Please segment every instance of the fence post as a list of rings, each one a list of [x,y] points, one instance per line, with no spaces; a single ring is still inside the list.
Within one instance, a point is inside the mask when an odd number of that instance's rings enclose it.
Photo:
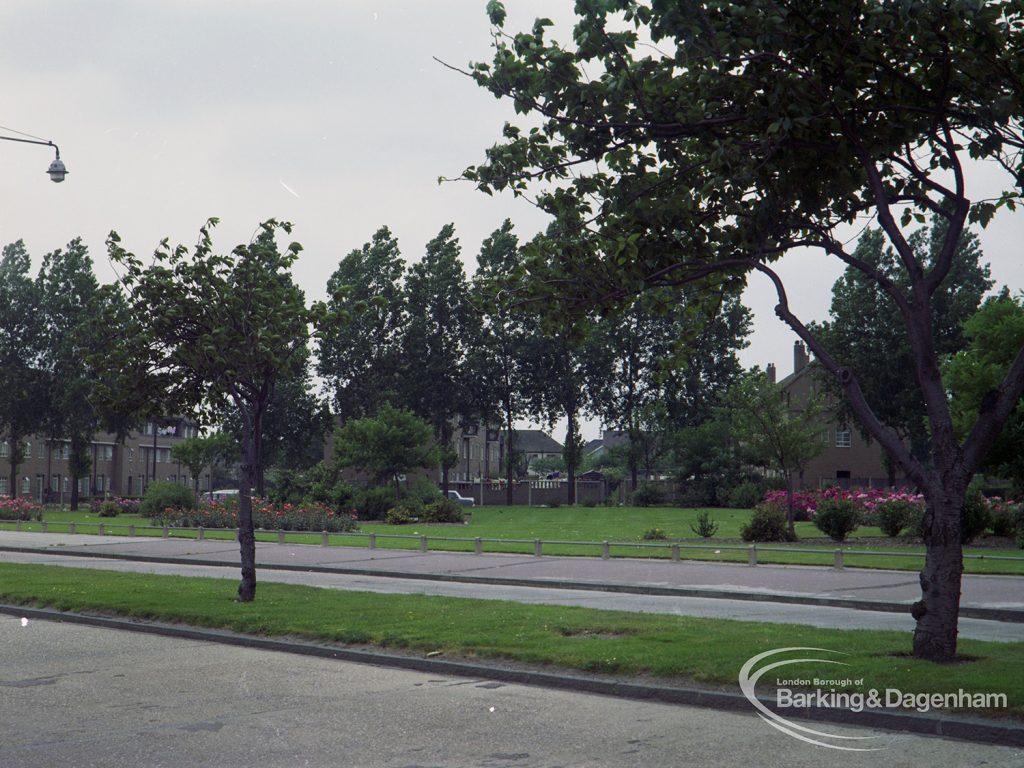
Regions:
[[[133,538],[136,534],[136,530],[134,525],[129,525],[128,528],[128,536]]]
[[[98,523],[98,535],[101,536],[105,535],[105,525],[102,523]]]
[[[479,536],[474,539],[474,551],[476,555],[482,555],[483,551],[483,545],[482,540]]]
[[[534,539],[534,557],[542,557],[542,541],[539,539]]]
[[[16,531],[21,533],[22,529],[22,522],[20,519],[16,521]]]
[[[602,542],[602,553],[601,557],[606,560],[610,558],[610,551],[609,542],[606,540]]]
[[[70,534],[74,534],[76,530],[76,525],[74,521],[68,523],[68,533]]]
[[[197,540],[204,540],[205,532],[203,527],[199,526],[197,529]]]
[[[680,548],[679,544],[673,544],[671,547],[671,559],[675,562],[679,562],[680,558]]]
[[[368,533],[368,548],[372,550],[376,548],[376,533]]]
[[[169,528],[166,524],[163,527],[163,533],[162,531],[163,538],[168,538],[169,536]]]
[[[748,548],[748,564],[751,566],[757,566],[757,552],[756,545],[750,545]]]
[[[428,550],[428,545],[427,536],[421,534],[420,538],[419,551],[425,554]]]
[[[329,546],[329,537],[328,533],[325,529],[324,531],[322,531],[321,544],[324,548]]]
[[[835,561],[834,565],[835,569],[839,570],[843,570],[844,566],[844,554],[842,548],[837,548],[835,551]]]
[[[42,521],[41,524],[42,532],[46,533],[47,531],[48,533],[48,522],[46,521]]]
[[[278,544],[284,544],[285,542],[285,534],[284,530],[279,530],[278,533]]]

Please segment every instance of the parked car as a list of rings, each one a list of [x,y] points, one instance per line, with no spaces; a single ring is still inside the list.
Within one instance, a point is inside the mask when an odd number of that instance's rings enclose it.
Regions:
[[[475,502],[473,498],[463,496],[455,490],[448,490],[448,498],[462,506],[471,507],[475,506]]]

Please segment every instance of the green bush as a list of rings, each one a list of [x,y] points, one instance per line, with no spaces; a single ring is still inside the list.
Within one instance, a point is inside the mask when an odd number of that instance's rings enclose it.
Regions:
[[[384,487],[371,487],[356,493],[351,502],[359,519],[364,520],[382,520],[390,509],[395,506],[395,494],[393,489]]]
[[[993,535],[1000,537],[1011,538],[1015,537],[1019,529],[1021,514],[1023,507],[1003,502],[999,502],[990,511],[990,524]]]
[[[706,510],[702,510],[698,515],[695,524],[690,525],[691,530],[696,534],[706,539],[713,537],[719,529],[719,525],[711,518],[710,513]]]
[[[415,497],[424,504],[431,503],[441,498],[441,493],[437,484],[429,479],[422,477],[417,477],[408,483],[402,494],[404,498]]]
[[[790,534],[785,512],[775,505],[768,505],[760,504],[755,507],[750,521],[741,528],[740,535],[743,540],[749,542],[778,542],[795,540],[795,535]]]
[[[665,499],[664,494],[661,488],[653,484],[644,482],[640,484],[633,493],[632,497],[632,501],[635,506],[644,507],[656,506],[664,503]]]
[[[425,505],[421,517],[421,521],[435,523],[460,523],[464,522],[464,514],[462,506],[450,499],[446,498],[438,498],[437,500]]]
[[[645,540],[664,540],[668,538],[664,530],[655,527],[645,531],[642,537]]]
[[[899,536],[904,528],[913,524],[918,513],[919,506],[906,501],[898,500],[879,502],[875,508],[876,523],[886,536],[894,537]]]
[[[140,508],[140,514],[149,517],[163,513],[165,509],[179,510],[195,510],[197,502],[193,491],[186,486],[168,481],[157,481],[150,484],[145,493]]]
[[[818,502],[814,520],[816,526],[833,540],[837,542],[842,542],[860,525],[861,513],[850,499],[823,499]]]
[[[119,516],[121,512],[121,506],[112,500],[107,500],[100,504],[97,511],[98,516],[106,518]]]
[[[971,488],[968,492],[961,513],[962,544],[968,544],[979,536],[989,527],[990,519],[988,504],[980,490]]]
[[[751,509],[755,507],[761,499],[763,494],[759,485],[750,481],[745,481],[733,487],[726,495],[726,503],[728,507],[739,509]]]
[[[425,506],[417,497],[410,497],[401,500],[399,503],[391,507],[385,514],[383,519],[386,524],[393,525],[400,525],[410,523],[422,519],[424,514]]]

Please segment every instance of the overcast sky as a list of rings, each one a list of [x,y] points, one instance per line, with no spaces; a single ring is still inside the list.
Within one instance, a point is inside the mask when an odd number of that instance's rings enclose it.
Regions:
[[[544,227],[544,217],[524,201],[507,196],[488,197],[464,183],[437,184],[438,176],[456,176],[498,139],[503,122],[514,117],[511,107],[433,60],[435,56],[456,65],[491,59],[485,0],[209,0],[143,1],[5,0],[0,6],[0,82],[5,103],[0,125],[56,141],[70,173],[65,184],[51,184],[43,174],[53,156],[50,149],[0,142],[0,244],[23,238],[35,259],[79,236],[89,245],[101,281],[112,280],[103,242],[111,228],[121,233],[125,247],[143,256],[163,238],[192,245],[201,224],[211,215],[222,219],[214,240],[224,251],[249,240],[258,222],[270,217],[294,222],[293,237],[305,246],[295,274],[310,299],[322,298],[326,281],[343,255],[365,243],[382,224],[391,227],[408,262],[419,260],[426,244],[446,222],[454,222],[469,273],[481,240],[510,217],[523,241]],[[782,265],[795,309],[806,319],[824,319],[839,266],[820,254],[795,254]],[[756,332],[742,358],[747,365],[776,362],[783,376],[791,370],[793,335],[773,317],[774,296],[758,282],[745,297],[755,313]],[[1024,284],[1018,253],[1024,237],[1024,216],[1000,218],[981,238],[996,279],[1016,290]],[[538,14],[570,19],[569,0],[507,0],[510,29],[527,27]]]

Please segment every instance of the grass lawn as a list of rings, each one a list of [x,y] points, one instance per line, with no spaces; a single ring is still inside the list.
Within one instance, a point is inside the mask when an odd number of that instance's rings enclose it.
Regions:
[[[430,537],[430,548],[457,551],[473,551],[473,541],[444,541],[438,539],[499,539],[525,542],[516,544],[485,544],[486,552],[533,553],[533,539],[562,543],[544,544],[543,553],[552,555],[600,556],[601,545],[584,545],[571,542],[631,542],[658,546],[612,546],[612,557],[670,557],[669,544],[679,541],[683,558],[746,562],[748,545],[740,540],[739,529],[749,518],[750,510],[718,509],[707,510],[720,528],[714,539],[704,541],[690,529],[701,509],[617,507],[593,507],[476,507],[469,525],[415,525],[393,526],[368,522],[360,524],[360,533],[409,537],[400,539],[377,538],[378,548],[416,548],[419,534]],[[873,556],[844,555],[845,566],[917,571],[923,563],[923,546],[910,539],[887,539],[878,528],[862,527],[848,540],[845,549],[872,552]],[[794,544],[758,544],[758,563],[832,565],[837,544],[827,539],[812,523],[797,523],[796,529],[801,541]],[[96,533],[98,523],[104,524],[107,533],[127,535],[127,525],[136,525],[136,535],[162,535],[158,530],[142,530],[150,524],[147,518],[123,515],[116,518],[99,518],[85,510],[75,512],[52,510],[43,515],[53,531],[67,532],[67,524],[75,521],[77,533]],[[965,555],[982,555],[985,559],[965,559],[966,573],[1024,574],[1024,551],[1016,548],[975,546],[965,548]],[[351,546],[367,546],[366,535],[348,537],[334,536],[331,542]],[[653,528],[661,528],[669,538],[662,542],[644,542],[643,533]],[[288,535],[288,542],[320,544],[320,534]],[[232,532],[206,532],[208,538],[232,538]],[[25,523],[22,530],[40,530],[39,523]],[[172,531],[172,535],[195,537],[194,531]],[[276,540],[276,532],[257,535],[262,540]],[[804,549],[800,552],[776,552],[772,549]],[[0,523],[0,529],[12,529],[14,523]],[[686,547],[712,545],[710,550]],[[1017,558],[1013,561],[994,559],[1002,557]]]
[[[1010,709],[991,712],[1024,719],[1024,676],[1018,673],[1024,645],[960,640],[961,664],[939,665],[908,658],[909,633],[850,630],[846,631],[670,616],[415,595],[385,595],[262,583],[255,603],[237,604],[235,583],[226,580],[176,577],[0,563],[0,602],[189,624],[263,636],[290,636],[325,642],[369,645],[418,653],[441,652],[445,657],[497,659],[599,673],[633,676],[644,675],[735,690],[739,668],[754,654],[777,648],[799,646],[822,648],[849,654],[841,676],[833,665],[810,663],[786,667],[786,677],[863,679],[844,690],[897,688],[904,692],[935,693],[963,691],[1006,694]]]

